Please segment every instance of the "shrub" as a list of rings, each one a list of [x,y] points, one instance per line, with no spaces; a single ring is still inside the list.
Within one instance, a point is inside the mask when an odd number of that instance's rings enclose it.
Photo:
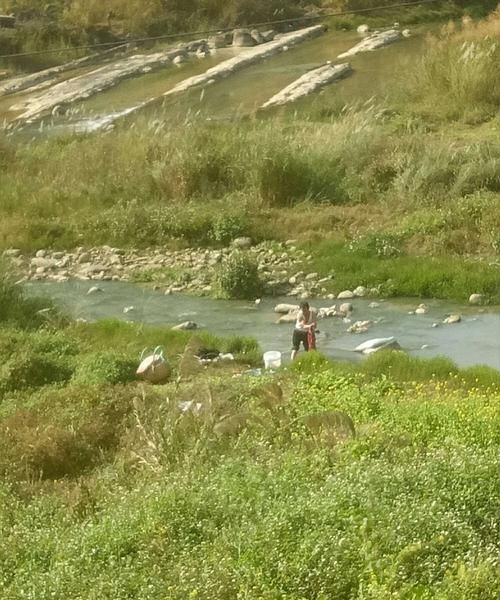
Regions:
[[[401,249],[403,236],[401,234],[387,233],[381,233],[379,234],[370,234],[360,237],[355,238],[349,243],[348,247],[349,251],[361,256],[370,257],[382,257],[393,258],[403,254]]]
[[[137,362],[124,356],[111,352],[98,352],[83,356],[77,365],[73,379],[73,383],[77,384],[88,385],[115,384],[131,382],[135,377],[135,371],[137,367]]]
[[[225,341],[224,346],[225,352],[233,354],[236,359],[242,360],[248,363],[257,364],[261,363],[261,350],[258,343],[255,339],[247,337],[236,336],[229,338]]]
[[[15,284],[11,276],[7,274],[7,267],[0,263],[0,323],[4,323],[11,324],[24,329],[35,328],[49,321],[58,320],[60,317],[51,300],[27,296],[25,292],[21,286]]]
[[[263,288],[262,282],[259,275],[257,262],[254,258],[244,252],[233,252],[223,263],[217,271],[215,275],[215,285],[217,293],[220,297],[230,299],[253,299],[259,296]]]
[[[222,214],[215,217],[212,222],[211,231],[211,236],[216,243],[227,244],[236,238],[245,235],[248,231],[248,224],[245,217],[243,215],[233,214]]]
[[[10,392],[32,388],[42,387],[50,384],[66,382],[71,378],[73,371],[71,363],[64,358],[36,353],[29,350],[15,355],[2,366],[0,370],[0,393]]]

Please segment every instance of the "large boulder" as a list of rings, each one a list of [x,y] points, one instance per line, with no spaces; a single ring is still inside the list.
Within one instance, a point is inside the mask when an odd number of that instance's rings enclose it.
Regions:
[[[235,47],[252,47],[258,45],[252,36],[251,32],[245,29],[235,29],[233,35],[233,40],[232,45]]]

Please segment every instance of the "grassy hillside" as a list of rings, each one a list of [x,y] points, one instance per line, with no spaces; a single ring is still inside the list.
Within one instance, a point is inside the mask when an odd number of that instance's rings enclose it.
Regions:
[[[334,598],[356,600],[398,598],[434,600],[498,599],[500,546],[498,520],[500,427],[498,409],[500,374],[484,367],[460,371],[447,360],[418,361],[399,353],[376,354],[360,367],[337,365],[316,354],[305,356],[292,370],[261,378],[232,375],[245,370],[248,357],[230,368],[197,369],[189,358],[189,335],[113,322],[90,325],[58,324],[48,319],[43,327],[25,327],[33,307],[18,294],[18,315],[0,316],[0,524],[1,590],[8,600],[46,600],[50,598],[136,600],[201,598],[205,600]],[[173,382],[155,389],[132,381],[140,348],[162,342],[174,367]],[[198,405],[194,412],[183,410],[193,400]]]

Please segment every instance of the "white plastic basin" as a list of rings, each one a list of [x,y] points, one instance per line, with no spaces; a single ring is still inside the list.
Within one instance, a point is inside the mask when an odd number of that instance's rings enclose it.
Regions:
[[[277,369],[281,367],[282,357],[281,352],[277,351],[269,351],[264,353],[263,357],[264,363],[266,369]]]

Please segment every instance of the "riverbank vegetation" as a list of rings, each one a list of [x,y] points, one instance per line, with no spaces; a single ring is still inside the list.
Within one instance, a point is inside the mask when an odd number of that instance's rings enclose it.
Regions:
[[[335,273],[338,283],[384,287],[386,293],[466,299],[471,292],[483,293],[494,302],[499,302],[498,261],[500,250],[500,157],[498,108],[500,95],[498,12],[489,18],[465,29],[446,28],[439,36],[429,38],[425,51],[408,76],[396,80],[385,98],[376,98],[362,105],[334,105],[327,95],[297,108],[293,117],[287,110],[246,119],[235,124],[189,121],[180,126],[161,122],[162,113],[141,117],[132,129],[127,123],[106,134],[66,137],[18,144],[3,137],[0,147],[1,181],[0,246],[32,251],[42,248],[64,249],[103,244],[125,247],[225,246],[238,236],[281,241],[293,239],[308,249],[321,274]]]
[[[495,599],[499,583],[500,538],[497,526],[499,491],[499,372],[485,368],[461,370],[445,359],[417,360],[398,352],[377,353],[359,366],[335,364],[315,352],[305,356],[290,369],[261,377],[246,375],[245,359],[229,368],[199,367],[192,359],[193,339],[187,334],[117,322],[57,325],[48,318],[44,325],[27,327],[21,311],[32,312],[31,301],[18,292],[19,316],[7,319],[0,314],[0,521],[1,595],[12,600],[47,600],[55,597],[153,600],[196,598],[219,600],[242,598],[341,598],[385,600],[389,597],[438,600]],[[141,348],[152,343],[164,344],[174,369],[173,381],[157,388],[134,382],[133,371]]]

